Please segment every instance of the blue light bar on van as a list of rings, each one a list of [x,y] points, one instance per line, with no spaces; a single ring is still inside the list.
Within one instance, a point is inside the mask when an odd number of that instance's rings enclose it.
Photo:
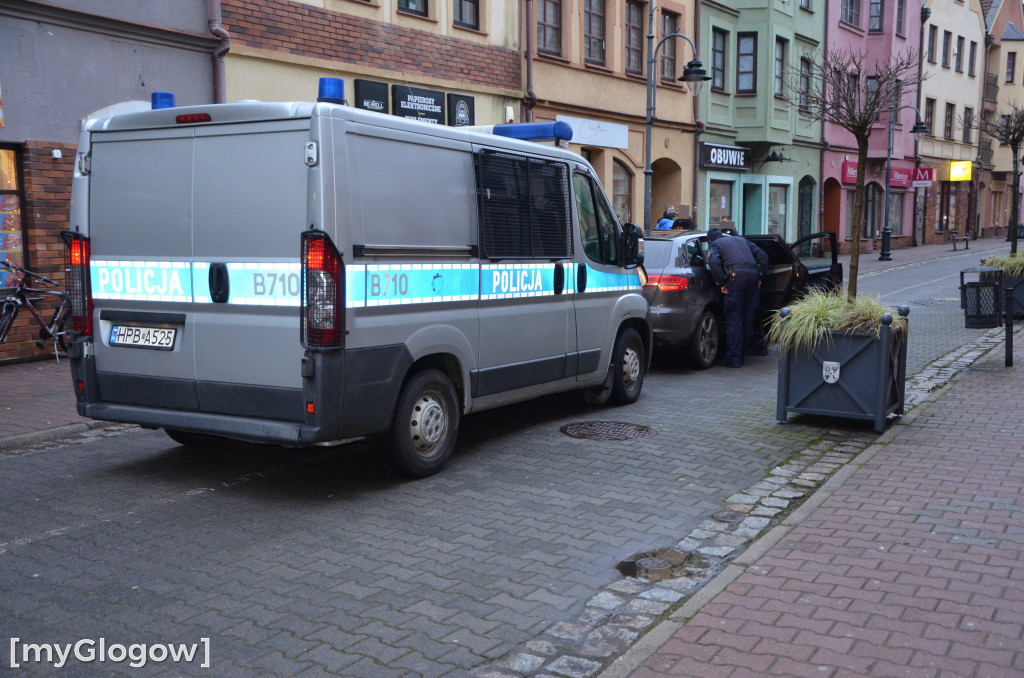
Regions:
[[[332,103],[345,105],[344,92],[344,82],[341,78],[325,77],[319,78],[319,88],[317,101],[320,102]]]
[[[571,126],[563,121],[555,122],[515,123],[471,127],[467,128],[475,131],[529,141],[572,141],[573,133]]]
[[[151,92],[151,109],[154,110],[170,108],[175,107],[175,95],[171,92]]]

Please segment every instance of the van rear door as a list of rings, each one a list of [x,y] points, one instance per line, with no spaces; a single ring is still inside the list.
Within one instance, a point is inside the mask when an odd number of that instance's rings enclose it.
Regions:
[[[195,314],[193,323],[198,401],[201,411],[275,419],[302,420],[304,415],[300,366],[302,354],[299,325],[300,287],[300,234],[307,226],[307,179],[310,171],[305,162],[305,145],[310,139],[310,119],[298,119],[196,128],[192,241],[194,250]]]
[[[195,383],[193,310],[190,267],[191,263],[193,132],[185,127],[155,130],[94,133],[92,138],[89,213],[91,249],[91,284],[94,303],[95,362],[100,395],[106,402],[195,410],[198,406]]]

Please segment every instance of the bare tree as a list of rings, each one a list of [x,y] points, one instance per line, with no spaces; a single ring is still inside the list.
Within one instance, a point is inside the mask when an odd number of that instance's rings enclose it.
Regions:
[[[920,80],[918,55],[912,50],[882,57],[869,63],[867,54],[850,48],[823,49],[805,57],[808,68],[804,74],[796,74],[786,82],[787,94],[796,100],[800,110],[823,123],[832,123],[845,129],[855,137],[858,153],[858,164],[853,219],[851,224],[852,246],[847,293],[849,299],[856,299],[862,226],[864,222],[864,198],[869,138],[877,125],[885,135],[888,121],[883,115],[897,115],[901,106],[914,103]]]
[[[1011,200],[1011,212],[1009,222],[1011,249],[1011,255],[1016,254],[1018,245],[1018,229],[1020,169],[1019,162],[1024,141],[1024,107],[1012,102],[1008,113],[1001,109],[996,115],[980,116],[970,119],[961,118],[959,124],[962,129],[966,127],[977,129],[982,133],[1010,147],[1012,155],[1013,181],[1013,192]]]

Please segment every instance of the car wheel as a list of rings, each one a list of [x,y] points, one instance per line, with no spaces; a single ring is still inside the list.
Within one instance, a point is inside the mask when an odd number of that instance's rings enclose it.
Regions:
[[[713,311],[705,310],[701,316],[690,346],[690,355],[696,366],[701,369],[707,369],[714,365],[718,358],[721,342],[720,324],[717,316]]]
[[[646,363],[644,345],[638,332],[632,328],[626,328],[619,335],[614,346],[612,367],[613,375],[612,401],[619,404],[630,404],[635,402],[639,397],[644,381]]]
[[[412,477],[421,478],[429,476],[441,470],[448,460],[454,448],[458,433],[460,417],[457,394],[449,378],[443,373],[433,368],[414,374],[405,385],[399,397],[387,447],[389,465],[396,471]]]
[[[224,445],[228,443],[228,439],[217,436],[196,433],[172,429],[164,429],[166,434],[175,442],[183,446],[201,449],[208,449]]]

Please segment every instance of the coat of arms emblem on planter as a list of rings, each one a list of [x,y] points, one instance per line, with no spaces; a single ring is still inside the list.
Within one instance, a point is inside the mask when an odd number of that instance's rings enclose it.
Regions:
[[[840,363],[832,361],[823,361],[822,365],[823,367],[823,379],[826,383],[833,384],[838,382],[840,375]]]

